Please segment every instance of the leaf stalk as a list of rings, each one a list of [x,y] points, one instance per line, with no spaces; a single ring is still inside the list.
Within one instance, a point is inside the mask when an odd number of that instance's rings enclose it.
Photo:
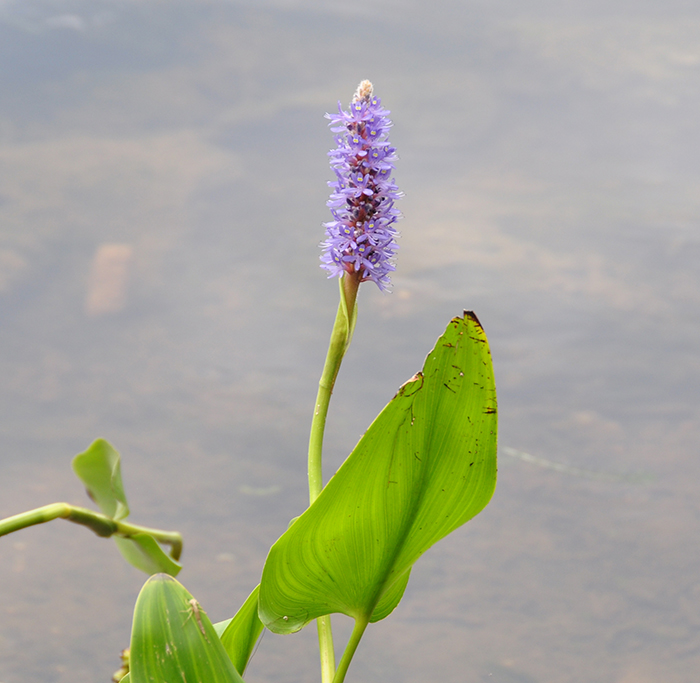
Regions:
[[[355,624],[351,635],[334,676],[331,683],[343,683],[347,671],[361,639],[369,623],[369,616],[363,617],[355,620]]]
[[[89,509],[76,506],[63,502],[58,502],[31,510],[0,520],[0,536],[5,535],[35,525],[48,522],[60,518],[85,526],[101,537],[117,536],[127,538],[140,534],[148,534],[160,543],[170,546],[170,556],[175,561],[179,560],[182,550],[182,538],[179,533],[150,528],[115,520],[101,513]]]

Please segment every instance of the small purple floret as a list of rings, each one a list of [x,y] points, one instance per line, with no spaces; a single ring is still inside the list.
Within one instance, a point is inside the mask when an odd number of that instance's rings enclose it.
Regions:
[[[394,225],[401,215],[393,203],[402,196],[391,176],[396,158],[395,149],[388,143],[388,131],[393,123],[386,117],[390,112],[382,108],[380,99],[373,96],[371,82],[364,81],[360,84],[347,113],[338,102],[338,114],[325,114],[336,137],[337,148],[329,152],[330,164],[336,175],[336,180],[327,183],[333,190],[327,203],[334,220],[324,224],[327,238],[322,244],[321,267],[327,270],[330,277],[356,272],[360,274],[360,281],[373,280],[383,291],[390,287],[389,273],[395,270],[394,259],[398,246],[395,239],[398,235]]]

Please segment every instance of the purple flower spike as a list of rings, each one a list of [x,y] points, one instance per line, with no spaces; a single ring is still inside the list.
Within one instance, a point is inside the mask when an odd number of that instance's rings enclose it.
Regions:
[[[344,272],[359,273],[360,281],[373,280],[384,292],[390,288],[389,273],[395,270],[394,257],[398,248],[395,239],[398,235],[394,225],[401,215],[394,207],[395,200],[403,196],[390,174],[394,170],[395,150],[388,142],[388,131],[392,124],[387,116],[390,112],[382,108],[380,99],[373,96],[373,85],[365,79],[359,85],[347,113],[338,102],[338,114],[326,114],[335,137],[337,148],[329,152],[330,164],[336,175],[336,180],[328,183],[333,190],[327,203],[334,219],[326,224],[326,239],[322,244],[321,267],[329,271],[329,277],[342,276]]]

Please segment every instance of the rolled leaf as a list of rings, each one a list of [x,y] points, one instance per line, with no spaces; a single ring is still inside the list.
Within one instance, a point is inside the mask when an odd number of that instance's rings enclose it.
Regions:
[[[130,683],[200,682],[213,683],[242,683],[242,679],[234,667],[205,611],[186,589],[177,580],[166,574],[158,574],[149,578],[138,597],[135,608],[130,649]]]
[[[259,615],[266,627],[281,634],[297,631],[314,618],[337,611],[357,619],[376,621],[388,615],[401,600],[412,565],[429,547],[479,513],[491,499],[496,483],[497,410],[494,378],[487,338],[475,314],[466,311],[464,317],[453,319],[426,360],[422,371],[406,382],[369,428],[349,457],[314,502],[270,549],[260,585]]]

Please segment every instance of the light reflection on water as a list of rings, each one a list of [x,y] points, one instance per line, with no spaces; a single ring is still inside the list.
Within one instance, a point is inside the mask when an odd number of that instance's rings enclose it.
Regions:
[[[325,209],[329,133],[321,116],[368,76],[393,114],[405,219],[394,294],[362,290],[360,321],[334,397],[327,441],[329,475],[398,386],[415,372],[449,319],[467,307],[477,312],[491,340],[499,392],[502,445],[563,465],[559,470],[502,456],[497,494],[481,516],[430,551],[416,566],[404,603],[388,620],[372,627],[353,664],[353,680],[649,683],[691,680],[700,663],[698,559],[692,541],[698,533],[698,256],[698,106],[700,50],[694,21],[669,4],[562,12],[542,2],[525,14],[517,4],[438,3],[427,19],[419,2],[394,17],[387,2],[343,12],[309,3],[293,7],[141,3],[131,8],[120,3],[53,5],[34,3],[0,5],[1,54],[0,153],[0,408],[0,516],[59,500],[87,503],[69,470],[70,457],[100,435],[120,449],[134,520],[184,532],[183,581],[215,619],[229,618],[257,581],[267,548],[305,504],[305,438],[338,290],[316,267]],[[0,682],[108,680],[128,639],[131,609],[143,579],[121,561],[110,544],[56,521],[0,541]],[[317,678],[313,628],[291,638],[266,636],[249,670],[248,683]],[[624,477],[608,480],[578,476],[583,469]]]

